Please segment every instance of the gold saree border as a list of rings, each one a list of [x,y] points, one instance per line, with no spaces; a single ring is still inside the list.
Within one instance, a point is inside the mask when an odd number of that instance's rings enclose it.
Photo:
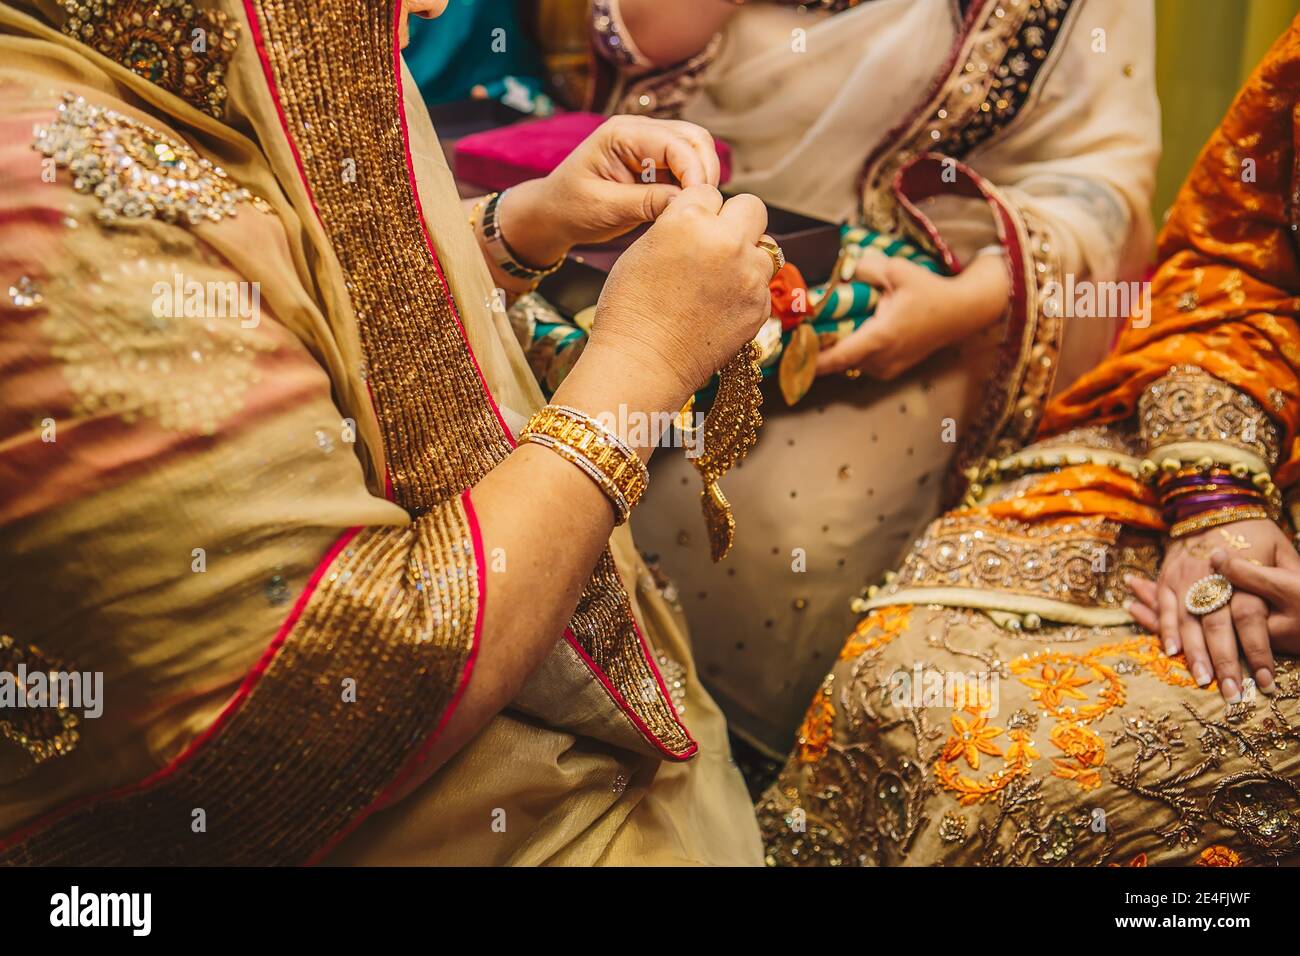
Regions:
[[[352,528],[343,534],[319,566],[270,645],[218,718],[171,763],[140,783],[72,803],[0,840],[0,865],[273,865],[311,863],[322,856],[367,816],[423,760],[468,683],[481,628],[484,563],[476,559],[482,548],[467,494],[401,528]]]
[[[400,7],[357,0],[339,0],[324,7],[306,0],[243,0],[255,43],[286,134],[319,219],[339,259],[356,317],[367,365],[366,378],[383,437],[389,496],[415,516],[472,486],[513,450],[514,442],[473,353],[423,215],[409,149],[395,25]],[[679,761],[693,756],[698,747],[679,720],[607,548],[583,594],[565,636],[656,755]],[[356,177],[341,175],[350,165]]]

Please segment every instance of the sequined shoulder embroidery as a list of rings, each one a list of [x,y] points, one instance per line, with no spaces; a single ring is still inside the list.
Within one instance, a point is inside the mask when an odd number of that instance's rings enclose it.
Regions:
[[[202,10],[188,0],[67,0],[63,32],[212,116],[220,117],[227,99],[226,72],[238,40],[238,23],[220,10]]]
[[[171,223],[198,224],[235,216],[239,206],[247,202],[262,211],[269,211],[267,203],[236,184],[221,169],[178,140],[117,111],[89,103],[83,98],[66,92],[52,124],[37,127],[33,147],[72,174],[72,185],[78,192],[94,194],[103,204],[97,215],[101,222],[111,226],[123,220],[154,218]]]

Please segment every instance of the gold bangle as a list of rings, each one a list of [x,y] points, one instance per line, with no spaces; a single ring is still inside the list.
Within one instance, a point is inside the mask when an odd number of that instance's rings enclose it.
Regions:
[[[648,486],[648,471],[643,461],[623,440],[593,418],[571,407],[562,405],[547,405],[532,416],[520,435],[520,441],[538,444],[551,450],[580,469],[597,484],[610,500],[615,512],[616,524],[624,524]]]
[[[1257,519],[1269,519],[1270,515],[1265,508],[1248,505],[1239,505],[1212,511],[1205,512],[1177,523],[1170,528],[1169,535],[1171,539],[1175,539],[1237,521]]]

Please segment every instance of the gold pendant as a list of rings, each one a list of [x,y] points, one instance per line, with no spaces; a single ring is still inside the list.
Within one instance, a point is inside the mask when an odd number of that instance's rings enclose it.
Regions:
[[[718,484],[719,479],[744,458],[757,441],[758,430],[762,423],[760,408],[762,404],[760,354],[757,344],[750,342],[720,370],[717,395],[704,421],[703,451],[691,461],[705,483],[700,500],[709,536],[712,561],[716,563],[726,556],[734,543],[735,522],[731,507]]]
[[[780,389],[787,406],[793,406],[804,397],[813,385],[816,375],[816,363],[820,348],[818,336],[809,323],[805,322],[796,327],[782,357],[778,374]]]

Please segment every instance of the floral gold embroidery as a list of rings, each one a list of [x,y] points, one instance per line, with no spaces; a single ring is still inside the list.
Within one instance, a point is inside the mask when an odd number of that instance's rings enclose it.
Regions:
[[[227,101],[226,72],[238,40],[238,23],[221,10],[200,10],[192,0],[67,0],[63,31],[154,84],[178,96],[205,113],[219,118]]]
[[[1145,540],[1123,538],[1119,524],[1100,518],[1084,518],[1055,522],[1029,523],[988,517],[973,511],[957,511],[934,521],[914,544],[897,576],[871,600],[877,606],[886,606],[894,596],[915,588],[955,588],[986,589],[1056,600],[1087,607],[1119,607],[1128,594],[1122,578],[1130,573],[1154,579],[1157,560],[1156,547]]]
[[[1182,657],[1166,657],[1156,638],[1122,627],[1049,626],[1036,633],[1011,632],[974,609],[916,605],[906,631],[883,642],[884,630],[865,628],[849,639],[860,653],[843,655],[832,671],[835,713],[830,740],[817,739],[822,757],[808,764],[793,757],[757,806],[770,863],[792,865],[1129,865],[1184,863],[1243,864],[1249,860],[1290,861],[1300,857],[1300,783],[1296,782],[1296,741],[1300,739],[1300,680],[1291,661],[1279,658],[1275,693],[1226,709],[1213,688],[1197,688]],[[946,673],[967,668],[971,659],[1002,676],[996,704],[1010,716],[1000,721],[989,709],[910,704],[881,693],[893,672],[916,667]],[[1030,642],[1033,649],[1023,654],[1009,650]]]

